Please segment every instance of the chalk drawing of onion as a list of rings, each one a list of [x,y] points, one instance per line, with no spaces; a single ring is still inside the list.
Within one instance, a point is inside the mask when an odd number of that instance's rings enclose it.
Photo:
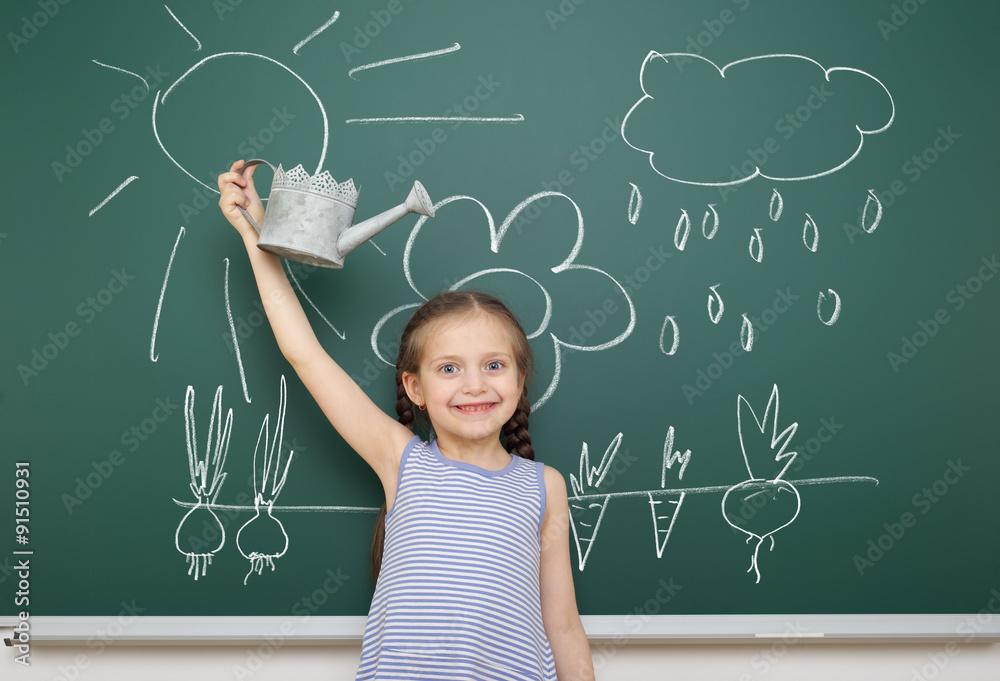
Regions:
[[[225,542],[225,528],[212,508],[221,489],[226,475],[223,471],[232,427],[232,408],[228,412],[224,424],[222,417],[222,385],[217,388],[213,404],[204,458],[198,457],[194,410],[195,390],[189,385],[187,389],[184,408],[186,427],[186,438],[190,479],[190,488],[198,502],[183,517],[175,533],[175,545],[178,551],[185,555],[189,565],[188,574],[197,579],[204,576],[214,554],[221,550]],[[215,538],[214,545],[208,544]]]
[[[255,515],[241,527],[237,534],[237,546],[240,552],[250,563],[250,569],[244,580],[244,586],[252,573],[261,574],[265,566],[275,569],[274,561],[286,553],[288,546],[288,536],[281,522],[273,516],[273,506],[286,481],[292,457],[290,452],[283,469],[280,462],[286,406],[286,383],[283,375],[280,382],[279,410],[273,438],[268,450],[269,430],[269,414],[264,417],[253,458],[254,472],[254,497]]]

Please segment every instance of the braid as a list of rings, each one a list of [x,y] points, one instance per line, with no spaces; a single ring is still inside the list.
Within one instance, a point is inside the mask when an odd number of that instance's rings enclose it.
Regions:
[[[528,419],[530,412],[530,403],[527,396],[527,387],[524,388],[516,409],[514,413],[502,429],[507,444],[507,448],[510,453],[533,461],[535,457],[531,442],[531,437],[528,431]]]
[[[385,518],[387,511],[387,504],[383,503],[378,513],[374,530],[371,551],[371,566],[374,579],[377,582],[381,567],[384,548],[385,534]],[[397,393],[396,410],[399,422],[412,431],[414,423],[414,413],[413,404],[406,392],[402,380],[402,371],[398,369],[396,375]]]
[[[397,400],[395,406],[399,423],[413,431],[415,416],[412,402],[406,392],[402,379],[403,370],[397,370],[396,375],[396,392]]]

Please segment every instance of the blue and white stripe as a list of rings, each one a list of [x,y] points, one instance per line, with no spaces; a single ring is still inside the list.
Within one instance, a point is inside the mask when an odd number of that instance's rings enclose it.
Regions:
[[[436,445],[414,438],[403,453],[395,502],[386,519],[386,537],[381,574],[374,595],[365,634],[357,680],[420,679],[555,680],[553,657],[542,625],[539,594],[540,531],[546,505],[542,464],[513,456],[505,468],[495,472],[445,458]]]

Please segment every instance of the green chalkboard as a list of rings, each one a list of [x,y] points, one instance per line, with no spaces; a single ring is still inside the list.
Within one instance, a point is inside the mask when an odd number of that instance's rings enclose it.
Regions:
[[[983,3],[729,1],[307,2],[175,0],[169,3],[3,3],[4,181],[0,183],[3,371],[0,380],[0,615],[113,616],[132,603],[148,616],[365,615],[372,590],[366,553],[381,492],[376,478],[330,427],[275,347],[240,242],[218,211],[215,176],[241,157],[353,179],[360,188],[359,220],[400,204],[418,179],[438,206],[433,220],[409,215],[349,255],[342,271],[290,265],[322,343],[383,407],[392,408],[394,342],[408,311],[422,298],[455,285],[497,292],[523,320],[536,354],[531,432],[538,457],[564,473],[575,510],[571,546],[579,604],[583,615],[972,614],[988,606],[1000,569],[1000,469],[996,426],[1000,412],[1000,237],[995,226],[997,6]],[[268,527],[236,537],[254,515],[254,452],[265,416],[273,438],[284,376],[288,385],[283,434],[268,472],[288,470]],[[208,484],[221,472],[208,506],[192,511],[218,388],[223,416],[233,410],[226,458],[205,468]],[[30,557],[30,605],[16,606],[17,561]],[[189,460],[186,433],[193,422],[197,451]],[[273,173],[263,165],[256,175],[266,193]],[[15,516],[17,500],[29,500],[27,523]]]

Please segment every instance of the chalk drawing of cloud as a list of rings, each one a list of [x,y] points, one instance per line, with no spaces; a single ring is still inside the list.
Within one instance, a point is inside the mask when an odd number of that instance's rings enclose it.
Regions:
[[[661,176],[680,183],[707,186],[737,185],[758,176],[777,181],[805,180],[825,176],[842,169],[860,155],[866,136],[886,131],[894,121],[895,107],[890,91],[875,76],[850,67],[826,68],[808,57],[788,54],[763,55],[735,61],[721,68],[708,59],[694,54],[650,52],[641,64],[639,81],[643,94],[624,117],[621,128],[623,139],[633,148],[648,155],[651,167]]]
[[[409,236],[403,258],[403,270],[410,287],[420,300],[403,304],[389,311],[376,323],[371,335],[371,347],[380,360],[392,367],[394,361],[380,349],[397,347],[394,342],[412,311],[439,290],[469,288],[488,281],[532,291],[537,303],[533,314],[515,309],[532,343],[550,341],[553,355],[552,378],[540,396],[531,406],[536,409],[546,403],[557,388],[562,370],[562,357],[566,348],[575,351],[601,351],[617,345],[630,336],[636,324],[635,306],[624,286],[603,270],[576,262],[584,237],[583,215],[576,203],[565,194],[547,191],[530,196],[515,207],[497,228],[493,215],[483,203],[470,196],[451,196],[435,204],[434,230],[453,229],[443,240],[450,247],[422,249],[416,256],[427,218],[422,216],[415,224]],[[573,328],[553,323],[559,309],[599,310],[610,302],[629,314],[605,315],[600,333],[595,332],[594,326]],[[558,211],[555,220],[548,218],[554,213],[537,210],[539,205],[548,206],[554,199],[556,203],[567,202],[574,212]],[[552,255],[561,239],[552,237],[560,229],[568,250]],[[467,227],[475,215],[481,215],[482,227]],[[537,216],[518,225],[518,218],[524,214]],[[567,223],[561,216],[571,215],[571,224],[554,225],[553,222]],[[448,226],[450,215],[454,215],[458,229]],[[412,267],[414,259],[421,260],[418,268]],[[518,244],[510,245],[512,232]],[[494,266],[478,267],[488,261]],[[443,286],[442,275],[449,273]]]

